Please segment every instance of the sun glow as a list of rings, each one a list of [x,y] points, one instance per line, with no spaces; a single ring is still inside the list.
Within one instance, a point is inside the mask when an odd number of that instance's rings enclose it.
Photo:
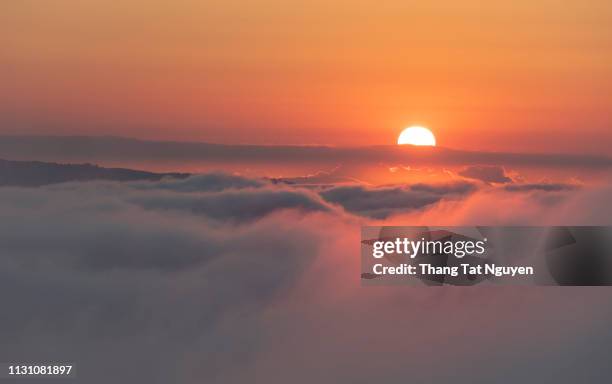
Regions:
[[[424,127],[417,126],[413,126],[403,130],[399,136],[397,142],[398,145],[402,145],[406,144],[420,146],[436,146],[436,141],[435,137],[432,132],[428,129]]]

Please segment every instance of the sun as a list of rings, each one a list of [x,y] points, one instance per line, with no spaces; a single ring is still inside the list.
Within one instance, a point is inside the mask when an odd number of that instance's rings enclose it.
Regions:
[[[403,130],[399,136],[397,142],[398,145],[402,145],[406,144],[420,146],[436,146],[436,141],[435,137],[431,131],[427,128],[419,126],[412,126]]]

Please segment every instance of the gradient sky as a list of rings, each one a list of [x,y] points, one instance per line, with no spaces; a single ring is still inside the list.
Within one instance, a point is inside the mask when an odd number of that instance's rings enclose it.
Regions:
[[[154,139],[196,140],[229,143],[370,145],[393,143],[402,128],[415,123],[431,127],[442,146],[483,150],[607,153],[612,134],[612,4],[609,0],[518,1],[350,1],[328,0],[292,1],[266,0],[126,0],[115,2],[96,0],[3,1],[0,7],[0,133],[115,135]]]

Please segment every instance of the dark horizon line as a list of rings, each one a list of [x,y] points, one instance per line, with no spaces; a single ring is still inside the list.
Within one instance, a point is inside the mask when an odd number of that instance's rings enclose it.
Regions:
[[[440,145],[430,146],[422,146],[406,144],[401,145],[397,144],[346,145],[330,144],[268,144],[246,143],[223,143],[199,140],[190,141],[186,140],[173,140],[151,139],[127,136],[113,135],[97,135],[43,134],[0,134],[0,140],[3,138],[37,138],[60,139],[108,139],[148,143],[162,144],[199,145],[224,146],[231,147],[237,146],[242,147],[253,147],[272,148],[276,147],[287,148],[315,148],[338,149],[357,149],[380,148],[395,148],[436,149],[470,153],[493,154],[516,155],[545,155],[586,156],[595,157],[612,160],[612,157],[599,154],[593,154],[585,152],[538,152],[526,151],[522,152],[508,151],[466,149],[449,147]]]
[[[233,163],[243,161],[266,163],[272,162],[335,163],[349,162],[356,163],[387,162],[397,164],[482,164],[522,166],[612,168],[612,158],[606,156],[589,154],[493,152],[455,149],[438,146],[384,145],[356,146],[227,144],[201,142],[148,140],[118,136],[54,135],[12,135],[0,135],[0,158],[20,160],[24,159],[47,161],[51,160],[120,161],[164,161],[195,161],[216,163],[220,162]]]

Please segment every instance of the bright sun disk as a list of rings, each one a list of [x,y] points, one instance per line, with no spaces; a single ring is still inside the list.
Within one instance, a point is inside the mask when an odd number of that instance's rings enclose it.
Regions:
[[[402,145],[406,144],[420,146],[436,146],[436,141],[435,137],[432,132],[428,129],[424,127],[418,126],[413,126],[407,128],[402,131],[398,138],[397,143],[398,145]]]

